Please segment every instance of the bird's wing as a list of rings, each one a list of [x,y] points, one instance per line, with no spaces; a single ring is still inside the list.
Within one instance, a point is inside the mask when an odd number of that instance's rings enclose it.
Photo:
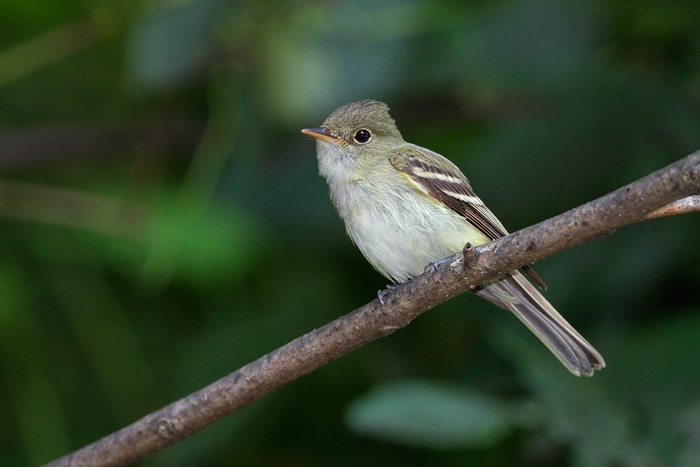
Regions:
[[[391,152],[390,159],[391,163],[411,181],[418,189],[432,197],[463,217],[491,240],[507,235],[507,231],[500,222],[473,191],[467,179],[455,165],[447,159],[436,153],[430,152],[430,156],[426,155],[427,150],[416,147],[404,147]],[[546,285],[530,266],[526,265],[520,269],[539,287],[546,290]]]

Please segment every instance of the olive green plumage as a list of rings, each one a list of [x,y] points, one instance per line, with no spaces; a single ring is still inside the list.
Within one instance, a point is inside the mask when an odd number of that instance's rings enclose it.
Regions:
[[[421,274],[427,264],[439,261],[461,250],[465,244],[479,245],[508,234],[503,226],[472,190],[468,180],[452,162],[437,153],[404,141],[385,104],[374,100],[365,100],[348,104],[334,111],[319,128],[306,129],[301,131],[317,139],[317,154],[320,174],[327,179],[331,199],[346,227],[349,236],[370,263],[383,275],[394,282],[402,282]],[[512,311],[557,357],[575,375],[589,375],[606,365],[598,352],[577,332],[564,319],[519,271],[512,272],[481,286],[475,293],[500,307]],[[528,266],[522,271],[541,288],[545,284]]]

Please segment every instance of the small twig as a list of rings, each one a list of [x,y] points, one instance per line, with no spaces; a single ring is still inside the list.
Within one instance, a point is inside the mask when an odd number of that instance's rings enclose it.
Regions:
[[[77,190],[22,182],[0,181],[0,216],[81,229],[86,231],[132,238],[142,234],[149,210],[145,207],[130,201]]]
[[[107,2],[88,11],[88,15],[77,20],[60,26],[42,33],[36,36],[4,49],[0,53],[0,87],[6,86],[48,66],[53,64],[93,44],[99,40],[109,37],[123,30],[122,21],[124,14],[123,7],[117,2]]]
[[[640,218],[638,222],[681,214],[700,212],[700,195],[693,195],[673,202],[659,209],[653,211]]]
[[[167,121],[127,123],[118,125],[82,124],[29,128],[0,132],[0,169],[13,169],[60,163],[68,159],[94,159],[98,154],[100,157],[126,153],[145,146],[149,151],[159,151],[190,156],[203,134],[204,124],[199,122],[171,120]]]
[[[667,167],[594,201],[495,241],[473,248],[474,261],[468,253],[469,266],[465,267],[465,252],[460,252],[443,262],[436,269],[398,286],[384,297],[386,305],[380,304],[378,299],[332,322],[281,347],[202,389],[139,420],[128,426],[50,464],[56,466],[101,465],[108,466],[129,464],[171,445],[282,386],[369,342],[390,334],[408,324],[423,312],[493,277],[594,239],[603,237],[676,200],[700,193],[700,151]]]
[[[468,268],[475,264],[476,256],[473,245],[468,241],[464,246],[462,250],[462,254],[464,262],[464,267]]]

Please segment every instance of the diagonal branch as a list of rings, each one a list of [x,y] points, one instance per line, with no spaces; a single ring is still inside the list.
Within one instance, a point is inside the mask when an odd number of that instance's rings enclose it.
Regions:
[[[50,464],[58,466],[99,465],[125,465],[146,457],[181,440],[282,386],[342,356],[363,345],[404,327],[423,312],[498,275],[589,241],[606,236],[627,225],[634,223],[647,214],[677,200],[700,193],[700,151],[596,200],[540,223],[479,247],[466,246],[464,251],[453,256],[433,272],[424,274],[399,286],[386,295],[383,306],[376,300],[314,331],[302,336],[190,395],[146,416],[130,425]]]

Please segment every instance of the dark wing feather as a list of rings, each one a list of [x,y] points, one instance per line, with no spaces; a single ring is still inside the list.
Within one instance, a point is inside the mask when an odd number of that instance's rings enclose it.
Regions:
[[[465,218],[491,240],[507,235],[507,231],[498,220],[476,195],[470,186],[467,180],[457,167],[444,157],[434,154],[433,157],[437,156],[440,165],[434,163],[420,151],[409,148],[403,148],[394,152],[390,159],[392,164],[399,170],[431,196],[455,212]],[[525,265],[520,269],[539,287],[546,290],[546,285],[530,266]]]

